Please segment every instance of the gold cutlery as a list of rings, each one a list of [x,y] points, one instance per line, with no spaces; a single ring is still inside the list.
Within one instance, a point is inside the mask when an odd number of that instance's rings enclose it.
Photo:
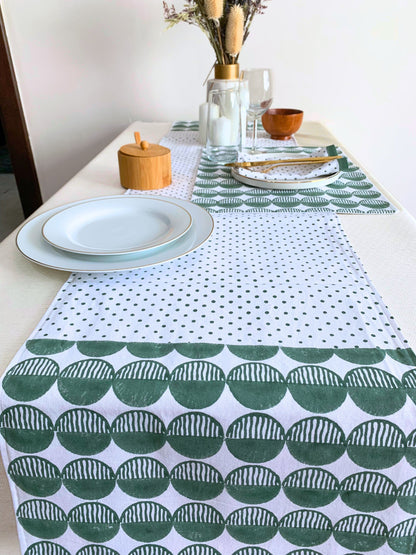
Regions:
[[[339,159],[343,157],[342,155],[333,156],[304,158],[290,159],[269,160],[261,161],[245,162],[229,163],[224,166],[230,167],[234,167],[249,168],[259,166],[264,166],[271,165],[275,166],[279,165],[304,164],[325,163],[329,161]]]

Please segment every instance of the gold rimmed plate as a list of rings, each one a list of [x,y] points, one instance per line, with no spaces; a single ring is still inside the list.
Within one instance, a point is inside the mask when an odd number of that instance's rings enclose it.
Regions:
[[[187,210],[169,199],[151,197],[142,195],[138,196],[125,195],[117,198],[111,198],[103,197],[67,207],[49,217],[42,227],[42,234],[45,240],[53,246],[69,252],[96,256],[105,255],[121,255],[141,252],[146,250],[160,247],[178,239],[188,231],[192,222],[191,216]]]
[[[23,256],[31,261],[46,267],[58,270],[72,272],[110,272],[136,269],[161,264],[183,256],[197,249],[211,236],[214,226],[213,218],[206,210],[191,202],[181,199],[172,199],[177,205],[186,209],[190,214],[192,221],[190,228],[186,233],[176,240],[164,246],[136,253],[120,255],[100,256],[86,255],[68,252],[54,247],[45,241],[41,232],[44,223],[52,216],[60,212],[62,207],[55,208],[33,218],[23,225],[18,234],[16,240],[17,247]],[[65,206],[74,206],[85,203],[85,201],[80,201]],[[107,199],[124,197],[124,195],[107,197]],[[162,198],[159,196],[154,196],[146,195],[147,198]]]

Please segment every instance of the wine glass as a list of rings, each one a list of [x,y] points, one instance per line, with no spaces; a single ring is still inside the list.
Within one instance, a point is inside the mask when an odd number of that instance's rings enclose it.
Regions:
[[[254,154],[258,152],[256,149],[257,145],[257,120],[270,108],[273,98],[272,73],[271,69],[249,69],[242,71],[241,78],[247,81],[248,85],[249,100],[248,104],[247,113],[250,118],[253,119],[253,134],[252,147],[250,152]]]

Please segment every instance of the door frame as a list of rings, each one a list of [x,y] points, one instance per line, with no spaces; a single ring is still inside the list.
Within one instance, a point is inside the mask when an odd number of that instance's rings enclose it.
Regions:
[[[27,219],[42,203],[42,198],[38,178],[19,91],[6,32],[2,11],[0,5],[0,115],[12,164],[18,191],[24,215]]]

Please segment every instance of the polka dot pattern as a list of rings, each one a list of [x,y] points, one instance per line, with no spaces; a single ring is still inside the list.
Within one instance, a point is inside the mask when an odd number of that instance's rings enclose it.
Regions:
[[[147,191],[131,190],[127,190],[126,194],[141,195],[152,194],[181,198],[188,200],[191,198],[202,150],[202,147],[199,142],[199,132],[192,130],[178,130],[169,132],[159,143],[171,150],[172,170],[172,184],[162,189]]]
[[[172,184],[162,189],[146,192],[135,190],[127,190],[126,194],[140,195],[149,193],[178,198],[191,199],[203,147],[199,140],[198,122],[175,122],[172,127],[171,131],[160,141],[161,145],[171,149],[172,169]],[[292,145],[296,145],[296,141],[293,139],[289,141],[272,141],[264,131],[260,131],[259,136],[259,146],[264,146],[270,148],[271,145],[279,144],[283,146]]]
[[[86,340],[92,336],[105,340],[147,342],[195,342],[276,345],[299,347],[369,347],[394,348],[401,336],[393,319],[369,281],[348,243],[336,216],[328,214],[276,214],[264,213],[240,215],[227,213],[215,215],[215,231],[210,241],[198,250],[180,259],[157,267],[128,272],[109,274],[74,274],[64,287],[42,323],[38,332],[40,338],[59,336],[66,340]]]

